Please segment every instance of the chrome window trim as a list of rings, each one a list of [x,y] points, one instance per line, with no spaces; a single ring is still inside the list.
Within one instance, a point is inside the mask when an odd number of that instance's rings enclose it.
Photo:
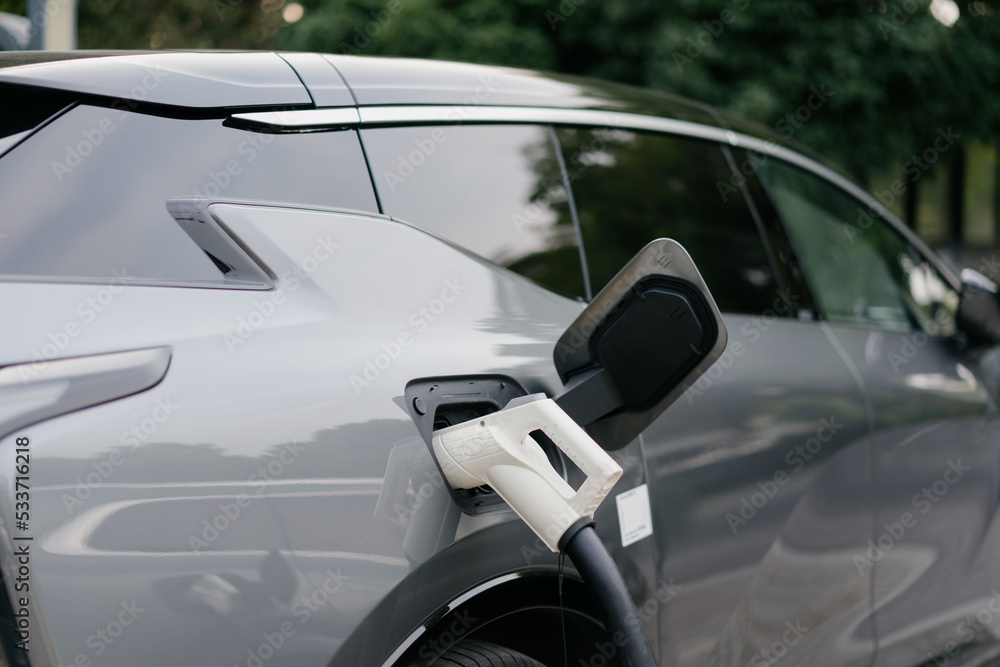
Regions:
[[[713,141],[777,158],[814,173],[859,200],[886,221],[937,268],[954,289],[961,291],[961,282],[955,270],[947,264],[910,229],[874,197],[834,170],[814,160],[774,142],[725,129],[686,121],[625,112],[579,109],[452,104],[448,105],[394,105],[358,107],[349,111],[356,111],[358,118],[352,125],[361,129],[388,126],[429,124],[528,123],[604,127],[657,132]],[[346,118],[347,108],[261,113],[263,117],[272,118],[277,115],[286,128],[316,128],[317,112],[338,112],[338,118]],[[239,114],[240,118],[259,114]],[[337,122],[336,127],[346,126]]]
[[[340,108],[329,108],[288,111],[255,112],[234,114],[229,117],[236,121],[241,121],[249,125],[286,129],[301,129],[324,128],[330,129],[357,126],[360,121],[357,107],[342,107]]]

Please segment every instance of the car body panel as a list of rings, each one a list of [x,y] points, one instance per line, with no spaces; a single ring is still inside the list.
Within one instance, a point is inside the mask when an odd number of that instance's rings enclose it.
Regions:
[[[642,434],[650,471],[652,505],[662,510],[653,516],[660,555],[660,575],[683,587],[661,615],[661,635],[666,664],[693,665],[716,659],[720,664],[745,664],[760,647],[762,627],[746,623],[747,607],[768,596],[753,593],[787,523],[830,459],[870,433],[864,396],[845,363],[822,332],[812,322],[725,315],[730,341],[727,355]]]
[[[944,664],[984,664],[1000,655],[996,629],[1000,619],[1000,543],[998,505],[1000,498],[1000,421],[966,420],[937,420],[887,433],[875,443],[876,524],[873,536],[855,556],[857,570],[875,570],[875,618],[879,635],[878,665],[919,664],[928,661]]]
[[[52,88],[127,100],[134,103],[145,102],[197,108],[287,105],[311,105],[312,101],[308,92],[290,65],[274,53],[224,53],[204,54],[177,52],[88,58],[49,62],[41,62],[3,70],[0,74],[0,81]]]
[[[320,108],[331,107],[354,106],[355,102],[353,94],[343,79],[334,67],[319,54],[295,53],[280,53],[281,58],[292,66],[306,88],[315,106]]]
[[[870,601],[874,573],[870,570],[859,571],[854,560],[859,546],[870,537],[873,523],[872,508],[874,494],[871,465],[872,438],[864,437],[848,443],[818,467],[751,577],[744,598],[739,602],[707,664],[732,666],[777,664],[786,665],[871,665],[878,645]]]
[[[0,395],[4,411],[0,415],[0,438],[38,422],[146,390],[161,381],[168,369],[171,353],[168,346],[85,357],[9,366],[0,369]]]

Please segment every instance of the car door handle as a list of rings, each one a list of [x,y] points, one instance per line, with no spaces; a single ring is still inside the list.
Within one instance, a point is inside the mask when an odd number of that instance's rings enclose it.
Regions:
[[[36,423],[143,391],[158,384],[166,374],[173,353],[169,347],[151,348],[54,360],[11,365],[0,368],[0,439],[19,430]]]

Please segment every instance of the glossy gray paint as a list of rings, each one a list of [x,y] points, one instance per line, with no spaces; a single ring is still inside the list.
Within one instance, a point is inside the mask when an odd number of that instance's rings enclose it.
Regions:
[[[511,514],[461,519],[452,546],[437,554],[419,540],[420,527],[434,521],[432,500],[414,507],[412,490],[431,479],[415,428],[397,402],[408,379],[432,375],[497,372],[512,375],[534,391],[557,391],[551,346],[581,308],[418,230],[377,216],[219,204],[219,215],[280,277],[272,292],[130,286],[59,355],[79,356],[170,345],[174,356],[165,379],[148,391],[32,426],[39,623],[37,665],[95,653],[87,638],[114,619],[133,598],[142,609],[133,627],[99,657],[107,664],[239,664],[284,622],[300,623],[295,604],[327,586],[336,589],[267,664],[377,664],[433,620],[433,613],[506,574],[551,569],[553,557],[539,553]],[[664,664],[751,664],[797,621],[809,628],[777,662],[792,664],[918,664],[963,635],[958,625],[993,604],[997,467],[998,432],[992,418],[1000,363],[995,350],[966,350],[955,340],[932,341],[897,374],[884,353],[906,343],[905,336],[782,319],[754,339],[749,318],[727,316],[731,344],[744,342],[746,352],[719,370],[703,394],[681,399],[636,441],[615,455],[627,470],[616,492],[647,482],[654,509],[655,537],[621,549],[613,503],[597,518],[640,607],[654,598],[663,580],[680,586],[675,597],[657,606],[646,631]],[[393,71],[394,62],[330,57],[364,104],[438,104],[438,106],[360,106],[360,125],[429,124],[453,121],[615,125],[699,137],[762,151],[816,172],[871,205],[875,201],[820,164],[694,104],[660,118],[612,87],[496,70],[513,94],[472,106],[464,102],[492,69],[430,64],[410,88]],[[11,323],[0,346],[0,367],[29,361],[99,285],[0,282],[0,305]],[[912,497],[945,476],[952,456],[972,468],[871,568],[859,570],[856,558],[906,511],[920,513]],[[402,332],[412,332],[409,315],[430,303],[456,274],[470,287],[367,386],[350,382]],[[313,104],[278,74],[270,98],[235,69],[230,74],[243,82],[223,106]],[[137,83],[109,58],[88,58],[95,93],[124,97]],[[790,477],[734,537],[727,516],[783,469]],[[195,553],[191,540],[242,494],[252,499],[228,529]],[[786,454],[819,433],[829,415],[845,425],[798,471]],[[294,274],[327,236],[339,248],[304,280]],[[996,650],[993,633],[978,630],[966,659]],[[313,96],[318,106],[339,102],[335,79],[308,61],[332,97]],[[44,85],[60,86],[78,64],[49,64]],[[185,92],[164,87],[155,103],[198,106]],[[191,57],[188,76],[210,81],[212,68]],[[235,330],[256,311],[263,318],[244,340]],[[257,469],[278,461],[281,473],[263,485]],[[557,101],[538,109],[491,105],[534,103],[552,93]],[[10,526],[11,492],[0,497],[0,514]],[[0,441],[0,460],[12,459],[13,435]],[[0,72],[1,77],[43,71],[27,67]],[[0,487],[10,489],[10,469],[5,466]],[[109,477],[86,481],[111,465]]]
[[[4,406],[0,422],[0,438],[38,422],[146,390],[162,380],[167,371],[171,355],[168,347],[132,351],[7,366],[0,369],[0,405]]]
[[[51,62],[39,62],[0,71],[0,81],[65,90],[120,99],[123,104],[144,102],[196,108],[289,105],[312,105],[310,95],[290,65],[275,53],[220,53],[202,54],[176,52],[170,53],[107,56]]]
[[[996,421],[970,420],[954,421],[940,420],[887,432],[873,443],[876,505],[874,549],[866,546],[857,563],[859,569],[873,562],[875,575],[875,616],[879,634],[878,665],[913,664],[928,660],[953,664],[990,664],[1000,653],[994,632],[1000,617],[1000,576],[997,503],[1000,496],[1000,430]]]
[[[293,53],[280,53],[281,58],[292,66],[306,88],[316,107],[330,107],[351,106],[355,104],[354,96],[343,79],[332,65],[319,54]]]
[[[769,573],[768,561],[781,535],[830,459],[870,432],[863,395],[851,373],[816,323],[774,319],[765,327],[760,318],[725,316],[730,336],[728,354],[642,434],[651,478],[659,563],[659,576],[684,586],[660,616],[664,664],[692,665],[709,664],[744,665],[773,641],[786,620],[792,621],[813,603],[816,590],[778,597],[770,614],[760,615],[755,607],[766,602],[755,591],[758,578]],[[873,651],[871,637],[860,641],[823,643],[828,654],[810,664],[863,664]],[[860,605],[834,614],[829,606],[816,606],[830,629],[865,621],[867,587],[852,591]],[[841,629],[822,632],[830,640]]]
[[[405,489],[381,487],[391,451],[417,438],[416,427],[395,401],[408,379],[436,373],[461,374],[503,369],[551,391],[559,385],[549,360],[550,336],[577,315],[581,307],[463,255],[420,231],[375,217],[220,205],[216,212],[281,277],[276,293],[125,287],[111,306],[72,342],[74,355],[174,341],[172,369],[155,390],[18,432],[32,437],[36,539],[42,547],[34,562],[34,577],[42,584],[40,606],[50,624],[60,660],[71,663],[79,653],[95,657],[86,639],[132,598],[146,611],[104,656],[105,664],[170,664],[176,660],[176,636],[186,636],[185,661],[208,666],[242,661],[258,636],[297,620],[295,603],[322,587],[330,570],[345,576],[338,594],[302,626],[270,664],[326,664],[341,642],[387,592],[413,568],[403,549],[408,518],[396,523],[397,513],[374,517],[380,494],[406,505]],[[32,303],[47,302],[46,312],[4,345],[5,360],[24,358],[95,288],[88,285],[3,284],[3,301],[9,312],[29,310]],[[351,381],[403,331],[413,335],[413,344],[370,385],[357,388]],[[242,493],[253,499],[231,526],[196,552],[191,537],[206,538],[202,521],[211,521]],[[224,336],[270,301],[274,314],[230,352]],[[315,256],[317,240],[338,245],[334,255],[296,286],[293,272],[302,258]],[[409,318],[451,286],[458,286],[453,305],[433,323]],[[159,400],[174,412],[136,445],[127,428],[150,417]],[[77,504],[75,486],[117,453],[124,459]],[[514,515],[460,522],[459,536]],[[277,471],[265,485],[253,472],[269,463]],[[412,289],[394,289],[399,275],[409,275]],[[254,415],[234,429],[232,419],[248,412]],[[0,449],[12,457],[13,436]],[[281,450],[288,441],[301,443],[301,449]],[[84,600],[90,614],[77,613]]]

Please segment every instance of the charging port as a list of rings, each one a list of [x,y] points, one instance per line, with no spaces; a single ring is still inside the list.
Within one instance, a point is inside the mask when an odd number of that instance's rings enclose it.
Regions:
[[[436,461],[430,435],[435,431],[485,416],[503,409],[511,400],[529,394],[518,382],[507,376],[497,375],[443,377],[414,380],[407,384],[405,394],[407,408]],[[451,489],[454,500],[465,514],[479,515],[511,510],[506,502],[487,485],[468,489]],[[543,433],[532,434],[557,473],[565,479],[567,466],[562,454],[552,441]]]

